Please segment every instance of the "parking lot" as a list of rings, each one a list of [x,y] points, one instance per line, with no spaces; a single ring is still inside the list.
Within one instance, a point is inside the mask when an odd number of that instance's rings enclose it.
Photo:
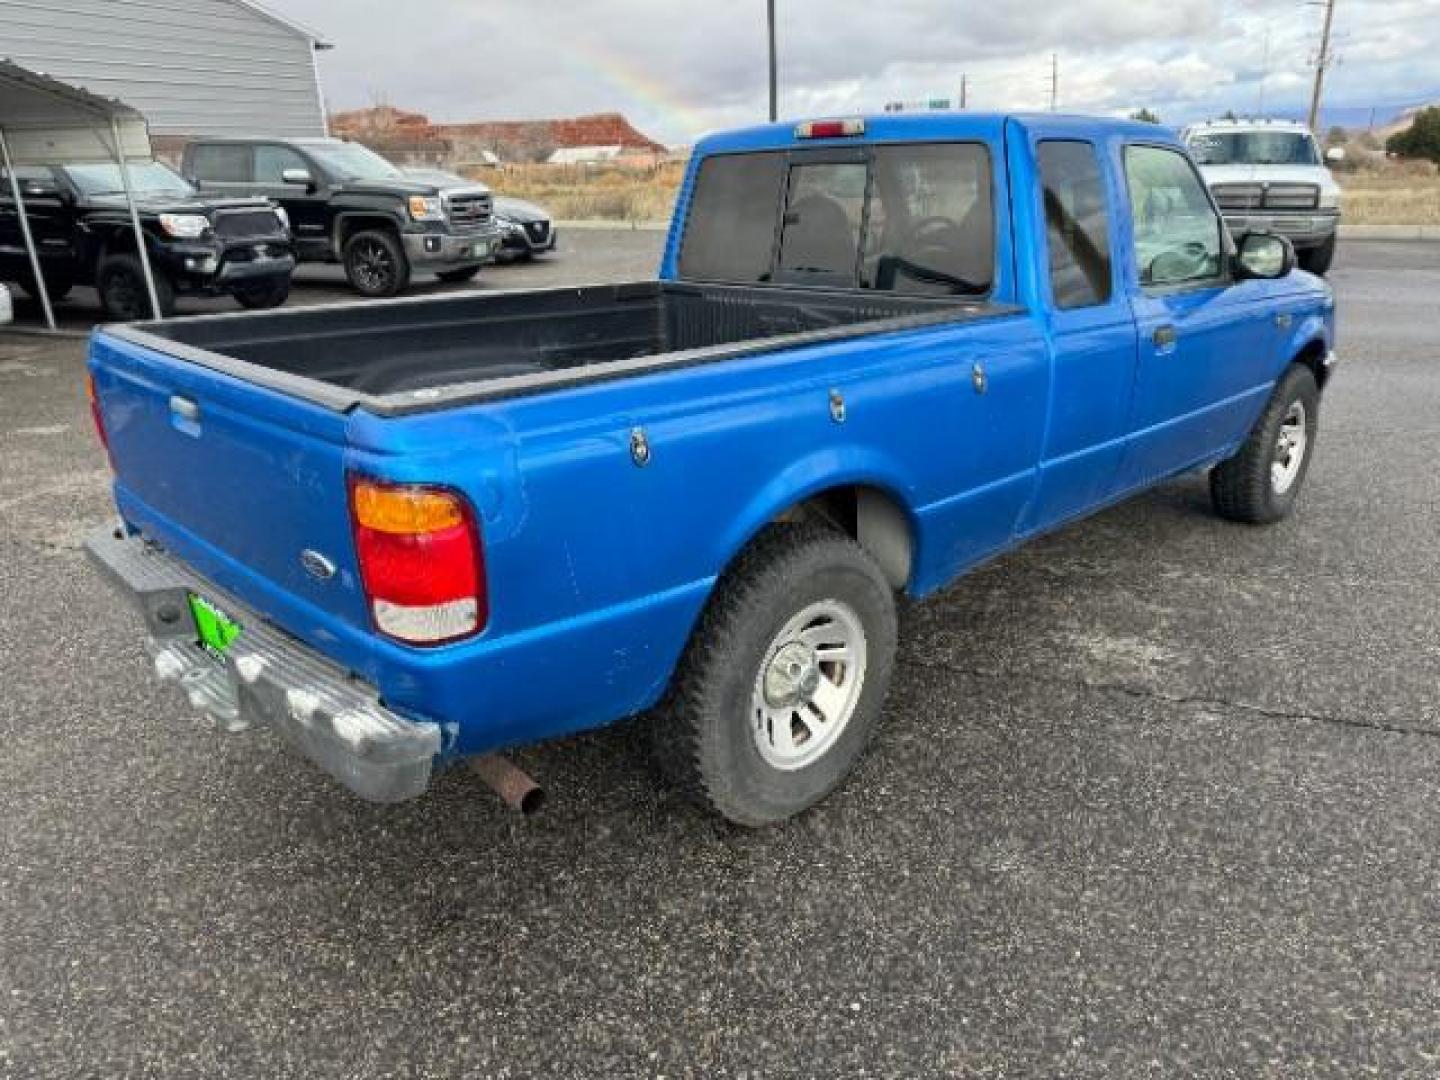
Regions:
[[[1440,473],[1440,352],[1434,333],[1440,245],[1349,242],[1336,261],[1343,364],[1327,393],[1317,453],[1297,515],[1271,530],[1228,525],[1210,514],[1204,479],[1191,476],[999,560],[904,614],[901,659],[885,729],[848,787],[789,826],[740,832],[692,810],[651,776],[640,739],[626,726],[521,754],[552,795],[543,816],[517,819],[466,771],[448,772],[424,799],[392,808],[361,804],[262,731],[227,737],[191,719],[176,692],[151,681],[136,622],[87,568],[78,543],[108,512],[106,470],[85,408],[82,341],[0,335],[0,1077],[1180,1076],[1434,1076],[1440,1056],[1440,705]],[[478,287],[529,287],[652,274],[662,233],[568,232],[553,260],[486,271]],[[338,271],[304,270],[293,302],[344,299]],[[91,299],[76,289],[65,323],[83,326]]]

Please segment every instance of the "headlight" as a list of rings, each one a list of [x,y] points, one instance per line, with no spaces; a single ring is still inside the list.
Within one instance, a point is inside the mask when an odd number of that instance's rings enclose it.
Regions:
[[[276,206],[274,211],[282,227],[288,231],[290,228],[290,219],[287,211],[282,207]]]
[[[1339,189],[1321,190],[1318,206],[1322,209],[1338,209],[1340,204],[1340,199],[1341,195]]]
[[[443,219],[443,212],[441,200],[438,196],[417,196],[411,195],[408,201],[408,209],[413,220],[420,221],[430,221]]]
[[[203,215],[193,214],[160,214],[159,219],[162,230],[170,236],[181,238],[199,238],[210,228],[210,220]]]
[[[499,221],[501,227],[504,232],[512,234],[523,232],[523,227],[518,223],[512,220],[501,218]]]

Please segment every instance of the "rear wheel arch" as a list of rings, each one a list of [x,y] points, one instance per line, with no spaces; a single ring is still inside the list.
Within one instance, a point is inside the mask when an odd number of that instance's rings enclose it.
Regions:
[[[833,529],[850,537],[876,561],[893,591],[903,591],[911,580],[917,543],[917,531],[913,516],[903,502],[891,490],[869,483],[858,482],[830,486],[799,499],[764,522],[759,531],[778,522],[811,522]]]

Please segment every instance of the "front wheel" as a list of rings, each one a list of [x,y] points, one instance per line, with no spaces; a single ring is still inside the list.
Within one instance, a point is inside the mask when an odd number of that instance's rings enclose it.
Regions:
[[[395,234],[380,230],[364,230],[353,235],[344,245],[343,262],[347,278],[352,287],[367,297],[391,297],[401,292],[409,282],[410,266],[400,241]]]
[[[152,318],[153,313],[140,259],[133,253],[118,253],[104,257],[97,268],[96,285],[102,308],[108,319],[115,321],[134,321]],[[159,272],[152,277],[161,317],[171,315],[174,310],[174,289],[169,279]]]
[[[446,283],[458,283],[471,280],[480,273],[481,265],[477,265],[455,269],[436,272],[437,279]]]
[[[277,278],[265,283],[248,285],[236,288],[233,295],[239,305],[248,310],[257,310],[273,308],[285,304],[290,292],[290,280],[287,276],[282,278]]]
[[[1210,486],[1213,505],[1220,516],[1243,523],[1268,524],[1280,521],[1291,513],[1309,467],[1318,428],[1319,390],[1312,371],[1300,364],[1292,364],[1277,386],[1246,441],[1234,456],[1219,464],[1210,472]]]
[[[733,822],[752,827],[782,821],[816,804],[843,781],[856,763],[878,723],[893,670],[898,627],[893,594],[875,561],[846,535],[816,525],[779,524],[761,534],[722,577],[688,645],[669,693],[650,721],[657,759],[668,776],[697,801]]]

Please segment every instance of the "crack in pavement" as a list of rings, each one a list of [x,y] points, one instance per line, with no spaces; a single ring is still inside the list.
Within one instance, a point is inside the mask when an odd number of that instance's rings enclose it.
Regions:
[[[1080,678],[1068,678],[1052,675],[1028,675],[1024,678],[1054,685],[1064,685],[1092,692],[1117,694],[1137,699],[1148,699],[1175,705],[1231,709],[1271,719],[1311,722],[1389,734],[1410,735],[1434,738],[1440,737],[1440,730],[1316,713],[1287,710],[1224,698],[1168,694],[1155,689],[1119,683],[1099,683]],[[1016,676],[1005,672],[985,670],[903,656],[897,658],[897,666],[910,666],[995,681],[1011,680]]]

